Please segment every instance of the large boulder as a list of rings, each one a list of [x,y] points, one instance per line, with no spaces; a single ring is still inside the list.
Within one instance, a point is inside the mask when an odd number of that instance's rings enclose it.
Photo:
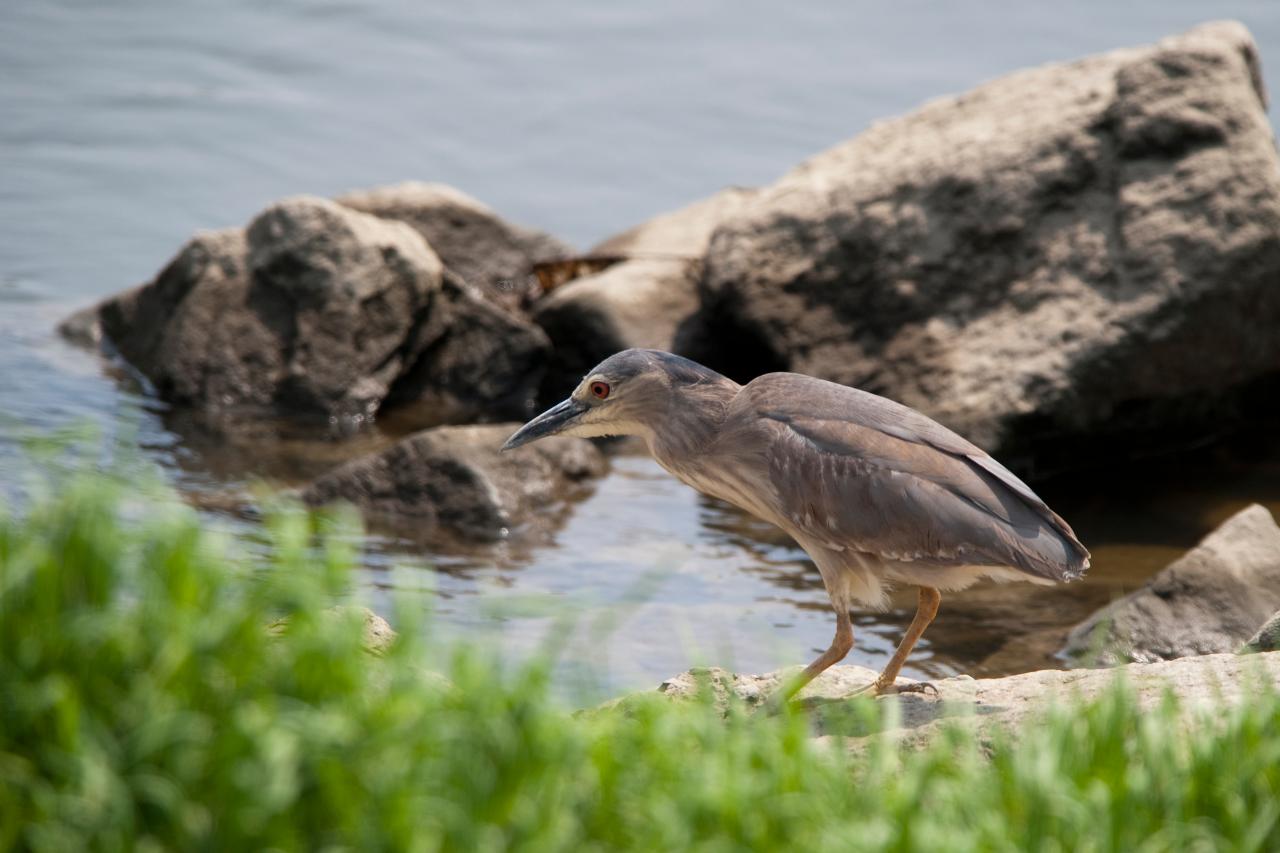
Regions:
[[[373,414],[407,363],[403,345],[418,316],[431,305],[444,269],[430,248],[409,227],[353,212],[325,200],[305,197],[284,200],[266,209],[246,228],[196,235],[152,283],[104,303],[100,312],[104,331],[125,358],[146,375],[165,399],[213,408],[258,410],[270,407],[321,416],[361,417]]]
[[[589,256],[630,258],[597,273],[579,278],[557,288],[534,305],[533,317],[555,345],[544,382],[544,401],[565,397],[587,370],[613,353],[632,347],[672,350],[688,348],[683,339],[699,335],[693,329],[700,305],[698,290],[702,258],[714,229],[727,217],[747,206],[754,194],[751,190],[731,188],[677,211],[666,213],[607,240],[592,249]]]
[[[458,280],[416,231],[405,224],[371,216],[320,198],[298,197],[272,204],[245,228],[197,234],[153,282],[106,300],[96,311],[104,335],[125,359],[145,375],[164,398],[226,423],[251,422],[266,414],[315,425],[363,423],[389,400],[424,402],[433,422],[524,417],[531,413],[549,343],[537,327],[495,305]],[[91,341],[81,317],[67,327]]]
[[[404,222],[421,234],[447,267],[485,298],[511,309],[519,309],[527,297],[533,264],[574,254],[571,247],[546,233],[507,222],[479,201],[448,185],[413,181],[344,194],[336,201],[350,208],[381,217]]]
[[[1082,452],[1125,451],[1135,442],[1150,447],[1165,431],[1214,427],[1256,398],[1260,382],[1280,389],[1280,169],[1253,40],[1241,24],[1216,22],[1146,47],[1022,71],[883,123],[795,168],[718,228],[707,254],[703,290],[706,314],[723,330],[711,363],[742,379],[743,363],[793,369],[885,394],[934,416],[1023,469],[1079,466]]]
[[[391,390],[386,403],[420,426],[514,419],[525,421],[538,412],[537,394],[551,348],[545,335],[536,325],[493,301],[446,269],[437,301],[406,342],[407,349],[418,354]]]
[[[1186,554],[1161,571],[1143,587],[1105,607],[1071,631],[1063,653],[1081,662],[1109,664],[1127,661],[1151,661],[1238,650],[1280,606],[1280,528],[1266,508],[1255,503],[1231,517]]]
[[[500,454],[499,448],[519,423],[444,427],[418,432],[384,451],[356,459],[317,479],[301,491],[303,501],[313,506],[345,501],[361,509],[371,520],[421,540],[445,538],[485,542],[518,537],[529,541],[545,534],[564,509],[568,500],[583,496],[591,480],[603,474],[606,464],[600,452],[589,440],[564,437],[548,438],[516,453]]]

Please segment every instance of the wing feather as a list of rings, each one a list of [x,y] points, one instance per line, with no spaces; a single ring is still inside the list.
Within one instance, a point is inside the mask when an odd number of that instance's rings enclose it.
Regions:
[[[867,392],[795,374],[769,374],[745,386],[730,415],[739,428],[754,432],[770,482],[784,506],[791,508],[791,524],[809,537],[899,560],[922,561],[942,565],[1005,565],[1042,577],[1061,580],[1079,577],[1088,566],[1089,554],[1063,519],[1051,510],[1028,486],[980,448],[914,410]]]

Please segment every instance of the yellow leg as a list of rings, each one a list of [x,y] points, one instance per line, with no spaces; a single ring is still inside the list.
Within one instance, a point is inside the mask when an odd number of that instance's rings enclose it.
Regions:
[[[853,646],[853,633],[851,621],[848,610],[838,608],[836,633],[830,646],[820,657],[807,666],[803,672],[786,686],[778,698],[784,702],[789,699],[826,669],[845,658]]]
[[[876,694],[907,691],[914,692],[927,688],[895,688],[894,684],[903,665],[919,639],[937,614],[941,599],[939,591],[935,588],[920,586],[917,611],[903,638],[892,657],[874,684],[873,689]]]

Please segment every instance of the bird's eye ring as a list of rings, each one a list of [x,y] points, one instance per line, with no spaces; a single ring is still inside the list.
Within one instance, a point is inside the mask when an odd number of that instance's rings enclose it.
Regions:
[[[610,385],[602,381],[595,381],[590,384],[589,389],[591,394],[595,397],[602,400],[609,396],[611,390]]]

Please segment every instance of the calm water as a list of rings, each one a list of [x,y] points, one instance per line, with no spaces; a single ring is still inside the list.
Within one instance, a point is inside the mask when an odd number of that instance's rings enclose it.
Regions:
[[[8,0],[0,5],[0,483],[14,493],[20,436],[84,422],[135,428],[148,457],[188,493],[217,497],[256,474],[182,438],[166,425],[162,408],[53,336],[53,326],[72,310],[149,277],[194,230],[242,223],[275,197],[302,192],[324,194],[412,178],[452,183],[520,222],[542,227],[580,246],[728,185],[765,183],[805,156],[853,135],[872,121],[1020,67],[1156,39],[1212,17],[1245,20],[1260,44],[1270,89],[1280,91],[1280,7],[1271,2],[1025,4],[816,3],[785,11],[764,4],[655,2],[624,9],[596,3],[480,4],[449,10],[403,0],[379,4],[229,0],[215,4],[151,0],[109,4]],[[816,573],[796,549],[759,524],[676,485],[646,459],[623,458],[548,549],[476,559],[417,553],[443,570],[407,576],[434,585],[444,627],[462,634],[499,637],[520,654],[547,631],[547,603],[570,603],[584,618],[571,658],[607,663],[614,686],[647,685],[700,659],[754,670],[805,659],[829,640],[832,623]],[[1161,566],[1236,506],[1258,498],[1280,508],[1276,456],[1266,445],[1224,458],[1204,454],[1186,468],[1126,472],[1123,484],[1049,484],[1050,493],[1096,552],[1094,577],[1071,592],[981,589],[949,603],[909,673],[1002,672],[1040,664],[1051,644],[1043,638]],[[890,613],[863,616],[853,662],[880,664],[909,615],[909,595]],[[367,583],[383,589],[390,557],[374,553]]]

